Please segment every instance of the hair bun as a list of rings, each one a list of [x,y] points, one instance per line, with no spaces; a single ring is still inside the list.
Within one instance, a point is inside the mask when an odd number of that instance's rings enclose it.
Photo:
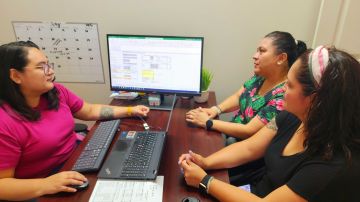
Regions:
[[[307,45],[305,44],[306,43],[300,40],[295,40],[297,47],[297,55],[299,56],[304,53],[307,49]]]

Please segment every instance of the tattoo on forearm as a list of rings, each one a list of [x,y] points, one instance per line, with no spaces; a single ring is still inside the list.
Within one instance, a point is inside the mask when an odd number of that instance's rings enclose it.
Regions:
[[[114,117],[114,112],[112,108],[110,107],[102,107],[100,110],[100,119],[113,119]]]
[[[266,126],[266,127],[275,131],[279,130],[278,129],[277,125],[276,124],[275,118],[273,118]]]

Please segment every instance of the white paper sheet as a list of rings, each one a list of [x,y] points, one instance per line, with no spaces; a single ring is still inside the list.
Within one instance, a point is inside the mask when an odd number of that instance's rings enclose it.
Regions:
[[[155,181],[126,180],[117,180],[99,179],[96,184],[94,190],[91,195],[90,202],[138,202],[142,201],[151,202],[161,202],[163,193],[163,186],[164,176],[158,176]]]

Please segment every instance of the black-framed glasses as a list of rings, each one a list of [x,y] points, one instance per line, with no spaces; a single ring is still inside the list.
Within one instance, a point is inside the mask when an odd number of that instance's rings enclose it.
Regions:
[[[54,63],[43,63],[40,65],[36,67],[42,67],[45,75],[49,75],[50,73],[50,69],[54,70]]]

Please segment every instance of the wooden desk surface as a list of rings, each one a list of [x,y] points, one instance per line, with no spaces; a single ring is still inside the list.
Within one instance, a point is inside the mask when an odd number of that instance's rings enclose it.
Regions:
[[[214,197],[200,194],[197,189],[187,186],[178,166],[178,158],[182,153],[186,153],[190,150],[206,156],[222,148],[224,144],[220,133],[212,131],[208,131],[188,124],[185,120],[185,115],[188,110],[200,106],[205,107],[214,105],[216,103],[215,94],[211,91],[208,103],[202,104],[198,104],[194,103],[193,99],[186,99],[178,98],[172,115],[160,166],[159,175],[164,175],[163,202],[177,202],[188,196],[192,196],[197,198],[201,201],[214,201]],[[65,201],[84,202],[89,200],[97,180],[97,173],[84,173],[90,183],[88,189],[74,194],[63,193],[41,197],[37,200],[43,202],[56,201]],[[169,111],[164,111],[152,110],[145,119],[152,130],[165,130],[170,113]],[[125,118],[121,120],[120,131],[133,130],[144,130],[142,126],[143,121],[138,118]],[[64,166],[62,170],[70,170],[83,149],[86,143],[91,137],[98,123],[96,123],[83,142],[76,150]],[[215,171],[208,172],[218,179],[229,182],[227,170],[219,170]],[[115,105],[128,105],[122,101],[115,100],[110,104]],[[119,132],[118,133],[113,140],[117,139]],[[109,150],[110,151],[113,145],[113,143]]]

